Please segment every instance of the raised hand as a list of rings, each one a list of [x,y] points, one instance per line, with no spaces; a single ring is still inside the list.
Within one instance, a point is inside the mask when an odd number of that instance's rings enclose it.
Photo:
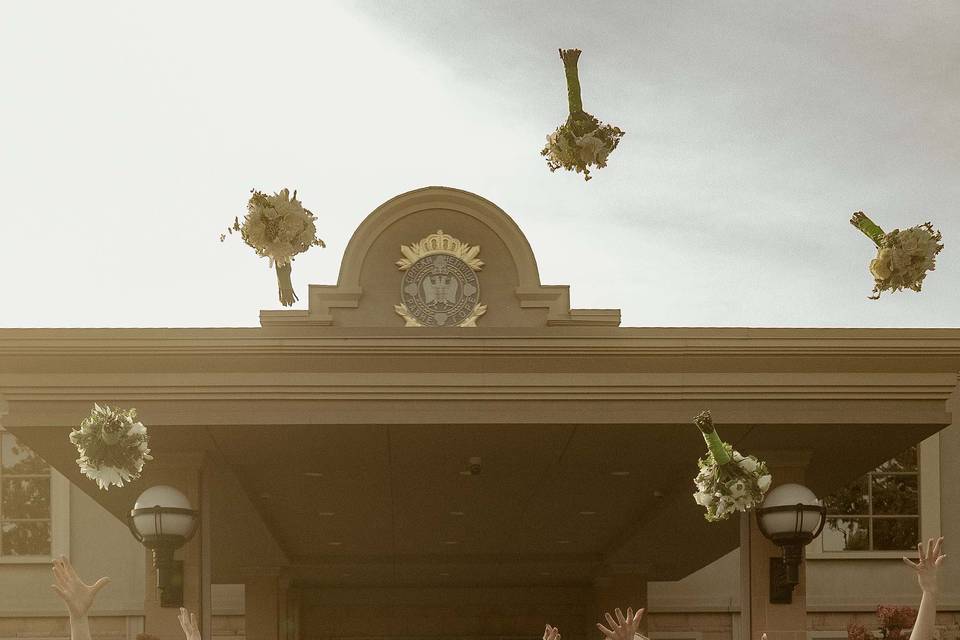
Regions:
[[[191,613],[181,606],[178,618],[182,629],[184,633],[186,640],[201,640],[201,634],[196,622],[195,614]]]
[[[80,578],[69,561],[63,555],[53,561],[53,572],[56,583],[51,587],[65,603],[72,618],[85,618],[92,604],[97,593],[110,582],[110,578],[102,577],[92,585],[85,584]]]
[[[919,561],[915,563],[907,558],[903,558],[904,562],[916,571],[918,583],[924,593],[937,593],[937,571],[947,556],[941,553],[943,538],[939,537],[936,541],[929,539],[925,550],[922,542],[918,544]]]
[[[561,640],[561,635],[558,628],[550,626],[548,623],[545,628],[545,631],[543,636],[543,640]]]
[[[632,608],[628,608],[626,618],[622,613],[618,607],[615,611],[616,617],[616,621],[610,613],[605,614],[606,619],[610,627],[606,627],[597,622],[597,627],[604,635],[607,640],[633,640],[638,630],[640,621],[645,610],[640,608],[634,615]]]

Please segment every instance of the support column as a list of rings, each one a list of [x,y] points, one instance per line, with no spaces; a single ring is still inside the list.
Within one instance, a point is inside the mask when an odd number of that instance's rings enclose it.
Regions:
[[[192,507],[201,512],[200,529],[192,540],[178,550],[175,555],[176,559],[183,562],[183,605],[196,615],[198,622],[202,625],[205,620],[204,601],[209,602],[209,594],[204,597],[204,584],[209,589],[209,574],[204,580],[203,535],[208,523],[203,521],[202,454],[191,453],[187,454],[164,453],[163,459],[148,464],[139,483],[145,488],[158,485],[169,485],[183,492],[188,498]],[[163,640],[182,640],[183,633],[178,620],[179,608],[161,607],[151,551],[145,550],[146,558],[144,616],[144,632]],[[210,627],[201,629],[203,637],[209,637]]]
[[[290,620],[291,606],[297,601],[290,602],[288,596],[290,589],[289,581],[286,577],[278,575],[264,575],[245,577],[245,637],[261,640],[295,640],[297,636],[297,625]]]
[[[770,567],[772,558],[779,559],[782,555],[781,549],[763,536],[758,527],[755,513],[742,515],[740,548],[741,552],[741,587],[743,630],[744,640],[760,640],[762,634],[766,633],[769,640],[806,640],[807,627],[805,561],[799,568],[799,583],[794,589],[791,604],[770,604]],[[766,461],[773,478],[771,489],[781,484],[794,483],[804,484],[805,471],[810,459],[810,452],[756,452],[759,458]]]
[[[596,628],[596,623],[601,623],[607,626],[604,614],[608,612],[615,616],[615,611],[618,607],[626,616],[627,608],[631,608],[635,611],[647,607],[647,582],[646,577],[632,573],[618,573],[612,572],[608,575],[595,578],[593,593],[594,597],[593,608],[593,618],[587,621],[586,637],[593,638],[599,633]],[[647,620],[646,616],[641,620],[640,633],[646,634]]]

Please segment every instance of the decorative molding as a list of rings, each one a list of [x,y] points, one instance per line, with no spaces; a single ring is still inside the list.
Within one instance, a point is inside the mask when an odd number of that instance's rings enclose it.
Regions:
[[[619,309],[570,309],[568,319],[560,318],[548,320],[548,326],[598,326],[619,327],[621,320],[621,313]]]
[[[395,263],[401,271],[406,271],[418,260],[427,256],[440,254],[452,256],[467,264],[474,271],[480,271],[485,263],[476,257],[480,251],[480,246],[471,246],[439,230],[437,232],[409,245],[401,245],[401,253],[405,256]]]
[[[526,373],[479,374],[459,374],[454,378],[446,374],[406,373],[402,376],[386,372],[382,374],[339,374],[335,373],[289,374],[281,385],[269,374],[142,374],[144,379],[135,383],[128,373],[122,376],[89,374],[81,381],[66,379],[57,380],[53,375],[41,375],[32,381],[26,376],[8,380],[0,373],[3,394],[12,402],[60,402],[87,401],[92,397],[109,398],[113,401],[152,400],[174,401],[195,400],[240,400],[429,399],[634,400],[691,401],[728,400],[921,401],[943,401],[947,390],[927,384],[904,386],[894,391],[888,386],[875,384],[849,385],[759,384],[690,381],[687,376],[626,374],[605,381],[606,374],[560,374],[538,373],[536,382]],[[863,423],[876,423],[876,416],[863,416]],[[797,464],[803,464],[803,454],[790,457]]]
[[[859,370],[885,370],[891,358],[910,365],[913,371],[945,374],[951,392],[957,388],[956,371],[960,370],[960,330],[815,330],[795,329],[673,328],[599,327],[589,334],[554,332],[518,328],[507,334],[500,327],[453,338],[442,335],[418,336],[386,327],[332,328],[321,335],[278,334],[258,328],[146,329],[0,329],[0,356],[132,355],[140,358],[155,355],[223,355],[266,354],[315,356],[324,355],[438,353],[453,349],[461,353],[512,355],[606,355],[648,357],[716,357],[824,359],[828,365],[843,357],[862,359]],[[282,325],[283,313],[305,318],[301,310],[263,312],[271,324]],[[525,306],[551,307],[537,294]],[[356,307],[359,293],[349,295],[342,307]],[[321,323],[324,318],[313,314],[312,321]],[[835,365],[826,372],[839,370]]]
[[[470,192],[446,187],[431,186],[401,194],[380,205],[361,222],[345,248],[336,285],[309,285],[309,310],[273,310],[261,312],[260,319],[262,327],[299,326],[323,327],[336,325],[333,310],[339,308],[356,308],[362,295],[360,276],[364,260],[374,243],[384,231],[409,215],[430,210],[445,210],[474,218],[489,228],[504,243],[517,270],[518,283],[517,294],[522,308],[547,307],[547,326],[618,326],[619,310],[570,310],[568,287],[560,285],[542,286],[535,257],[528,241],[515,221],[494,203]],[[465,257],[466,262],[477,269],[483,264],[476,256],[477,249],[439,232],[402,249],[405,253],[398,266],[405,269],[425,250],[439,250],[450,255]]]
[[[446,299],[446,293],[443,300],[434,300],[446,305],[444,313],[433,309],[432,316],[434,320],[443,316],[440,326],[448,326],[446,320],[452,311],[456,319],[464,310],[469,314],[457,322],[456,327],[476,327],[477,320],[486,313],[487,306],[479,301],[480,287],[476,274],[485,264],[477,257],[480,251],[479,245],[471,246],[439,230],[410,245],[401,245],[400,251],[404,257],[395,263],[400,271],[406,272],[401,285],[401,303],[394,306],[394,311],[404,319],[406,327],[422,327],[424,317],[417,317],[417,309],[410,310],[405,301],[420,306],[420,311],[429,315],[432,311],[426,306],[430,301],[422,301],[419,296],[430,289],[421,289],[436,278],[446,279],[447,284],[433,287],[433,296],[439,299],[438,289],[446,292],[450,281],[456,282],[461,297],[453,300]],[[424,268],[410,270],[417,262],[431,256],[448,256],[434,258],[427,274],[423,274]],[[472,309],[463,309],[459,304],[467,304],[476,295]],[[449,263],[451,257],[466,268],[457,268]],[[404,294],[409,296],[404,302]]]
[[[311,316],[309,311],[297,310],[261,310],[259,316],[261,326],[265,327],[284,326],[332,326],[332,317],[324,317],[321,313],[316,316]]]

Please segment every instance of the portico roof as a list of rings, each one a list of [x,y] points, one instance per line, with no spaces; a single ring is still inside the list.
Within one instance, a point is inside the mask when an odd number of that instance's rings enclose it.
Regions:
[[[623,328],[616,310],[570,310],[567,288],[541,285],[528,244],[507,215],[482,198],[454,190],[430,188],[399,196],[370,215],[348,246],[338,285],[311,287],[307,311],[264,312],[258,329],[0,329],[0,394],[5,412],[1,423],[120,519],[160,466],[195,460],[208,482],[214,581],[229,582],[248,572],[274,568],[310,584],[585,584],[604,573],[631,572],[656,580],[677,580],[738,546],[738,522],[708,524],[691,496],[697,458],[705,448],[691,417],[709,407],[723,436],[744,452],[806,460],[806,483],[821,496],[951,423],[948,401],[956,389],[960,361],[960,329]],[[478,246],[490,269],[479,272],[480,296],[489,309],[473,327],[409,327],[393,309],[398,297],[397,247],[437,231],[440,224],[447,233]],[[67,435],[95,402],[137,407],[157,458],[133,486],[102,492],[79,474]],[[471,476],[466,461],[480,456],[483,471]]]

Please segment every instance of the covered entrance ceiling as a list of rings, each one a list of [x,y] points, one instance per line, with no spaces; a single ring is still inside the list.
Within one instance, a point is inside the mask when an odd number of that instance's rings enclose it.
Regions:
[[[260,329],[102,329],[0,330],[0,388],[6,413],[1,422],[120,519],[159,469],[192,464],[202,474],[208,506],[214,582],[240,582],[252,572],[277,570],[301,585],[587,585],[602,574],[633,573],[651,580],[677,580],[732,550],[739,543],[737,521],[708,525],[691,497],[697,462],[705,447],[691,420],[701,409],[711,408],[723,436],[742,450],[776,459],[806,460],[807,484],[821,496],[952,422],[947,403],[960,371],[960,330],[670,329],[620,328],[618,310],[570,310],[567,287],[541,285],[530,246],[511,219],[488,201],[462,191],[433,187],[398,196],[367,217],[347,247],[337,286],[310,286],[308,310],[262,312]],[[95,402],[138,407],[156,457],[134,486],[102,493],[79,475],[67,435]],[[430,247],[402,252],[431,236],[464,263],[481,259],[472,306],[464,312],[449,264],[431,264],[428,285],[401,292],[411,267]],[[415,298],[444,302],[453,310],[443,316],[415,310]],[[483,460],[479,475],[467,469],[471,457]],[[470,323],[477,326],[443,326],[449,317]],[[465,248],[436,240],[439,230]]]

